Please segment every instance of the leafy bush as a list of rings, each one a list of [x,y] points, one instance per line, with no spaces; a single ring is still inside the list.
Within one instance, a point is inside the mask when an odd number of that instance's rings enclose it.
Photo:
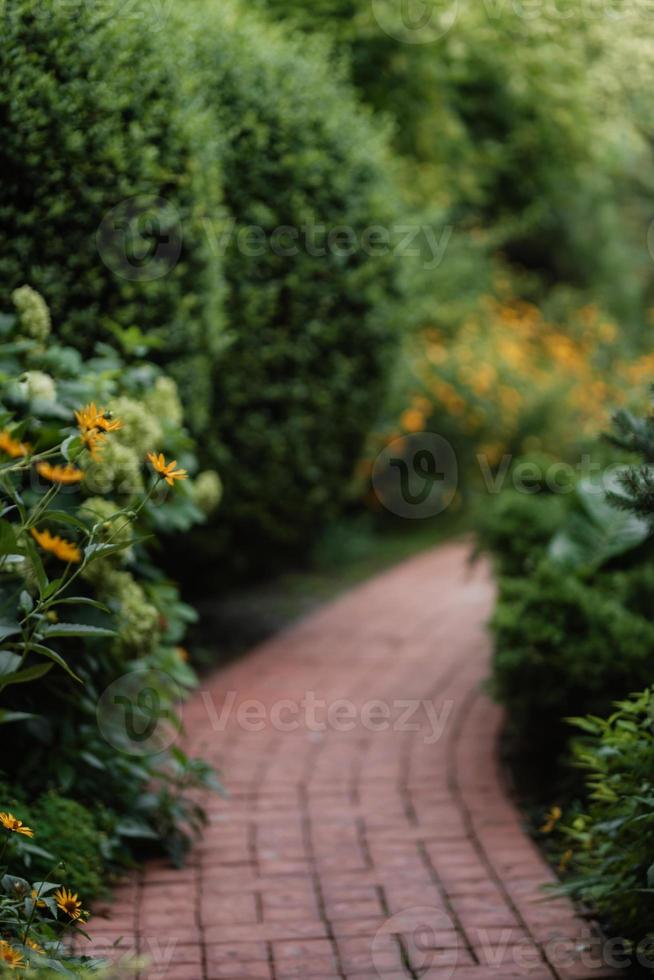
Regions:
[[[552,757],[561,751],[566,741],[567,730],[563,719],[571,714],[606,713],[617,693],[642,689],[651,677],[651,652],[654,647],[654,624],[642,616],[630,611],[606,588],[598,587],[599,582],[583,582],[575,575],[544,563],[528,578],[503,579],[500,583],[499,601],[492,623],[496,649],[493,672],[493,691],[508,709],[509,723],[518,751]]]
[[[143,731],[151,717],[176,727],[175,703],[196,681],[178,646],[193,614],[152,560],[153,547],[145,536],[188,527],[203,519],[192,482],[174,461],[167,465],[161,451],[173,450],[185,467],[195,468],[192,444],[182,424],[180,404],[173,384],[148,363],[126,368],[110,349],[86,365],[75,351],[45,342],[49,325],[46,309],[35,292],[19,292],[20,319],[5,317],[0,324],[0,376],[3,382],[0,410],[0,483],[7,502],[0,525],[0,584],[4,606],[0,693],[12,686],[11,708],[2,706],[0,721],[13,724],[12,739],[3,741],[0,766],[30,799],[49,787],[92,807],[103,804],[114,816],[105,857],[110,859],[136,839],[160,840],[179,858],[203,815],[185,791],[210,782],[208,768],[174,746],[168,751],[133,753],[126,722],[104,729],[98,712],[102,694],[115,681],[147,670],[149,701],[130,704]],[[144,473],[145,451],[149,449],[154,481]],[[161,489],[181,480],[173,493]],[[120,695],[130,701],[131,688]]]
[[[484,497],[484,506],[480,506],[475,516],[479,550],[489,552],[495,557],[500,574],[510,577],[532,573],[545,555],[551,539],[562,523],[568,508],[568,499],[563,495],[545,492],[531,494],[510,487],[489,500]]]
[[[0,225],[3,239],[0,267],[4,288],[14,289],[29,280],[46,298],[56,321],[58,334],[88,355],[98,339],[129,347],[145,343],[165,359],[182,383],[195,425],[208,423],[210,358],[220,344],[222,295],[218,255],[212,254],[203,219],[213,219],[221,201],[214,138],[197,103],[190,109],[185,99],[186,50],[149,20],[147,6],[110,0],[104,3],[7,0],[2,11],[3,37],[0,70],[5,81],[0,94],[0,162],[4,176],[0,193]]]
[[[14,866],[15,850],[21,846],[20,841],[30,841],[35,835],[35,830],[21,818],[4,809],[0,814],[0,918],[2,922],[2,938],[0,942],[0,973],[24,969],[39,976],[87,976],[93,973],[94,962],[88,958],[69,955],[63,941],[75,934],[86,935],[83,927],[89,915],[78,895],[65,884],[49,880],[29,880],[16,874]],[[56,860],[51,870],[54,875],[59,869]]]
[[[216,361],[211,435],[204,445],[207,460],[216,461],[225,481],[225,498],[215,536],[231,559],[262,567],[267,542],[272,562],[286,551],[300,550],[342,505],[363,440],[378,411],[401,314],[404,324],[411,313],[395,306],[401,291],[401,262],[389,247],[366,249],[364,234],[379,226],[391,234],[401,213],[391,177],[392,165],[380,126],[359,109],[349,87],[336,76],[319,43],[289,42],[278,30],[266,29],[229,7],[200,5],[193,35],[194,61],[204,96],[213,108],[216,129],[224,136],[221,160],[225,190],[225,204],[233,224],[224,256],[228,308],[234,312],[228,345]]]
[[[557,835],[559,845],[565,856],[565,891],[586,904],[595,915],[602,918],[612,933],[629,941],[641,964],[653,969],[652,950],[654,935],[651,924],[654,910],[654,872],[650,832],[654,815],[654,691],[648,689],[617,704],[617,708],[608,718],[590,717],[575,719],[584,736],[575,741],[575,762],[587,775],[588,800],[582,812],[569,819],[565,813]]]

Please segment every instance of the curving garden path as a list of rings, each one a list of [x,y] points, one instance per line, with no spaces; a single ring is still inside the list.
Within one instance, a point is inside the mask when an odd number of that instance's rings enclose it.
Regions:
[[[615,975],[602,965],[602,944],[564,898],[543,898],[542,885],[553,880],[507,794],[496,753],[502,714],[483,692],[490,648],[484,626],[492,606],[493,588],[486,565],[469,566],[465,544],[452,544],[405,562],[315,613],[214,676],[183,710],[190,746],[223,769],[230,799],[209,799],[210,825],[183,871],[157,861],[119,887],[107,918],[92,919],[93,952],[102,953],[121,936],[120,948],[147,956],[151,965],[140,975],[155,980],[312,980],[387,980],[422,977],[428,980],[508,980],[528,976],[536,980],[591,980]]]

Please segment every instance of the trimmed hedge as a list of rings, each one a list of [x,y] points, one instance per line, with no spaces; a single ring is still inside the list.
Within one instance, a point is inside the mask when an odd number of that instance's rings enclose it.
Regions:
[[[2,12],[3,43],[0,49],[0,167],[4,175],[0,189],[0,274],[7,292],[28,282],[45,296],[62,337],[88,354],[98,339],[117,344],[116,334],[136,325],[166,361],[176,360],[178,378],[194,380],[184,390],[197,424],[206,421],[209,389],[207,352],[215,351],[221,335],[221,288],[218,256],[213,255],[201,219],[219,207],[219,177],[213,136],[198,108],[188,113],[184,96],[186,52],[137,5],[108,0],[98,4],[82,0],[59,4],[58,0],[6,0]]]
[[[190,426],[201,444],[206,462],[220,467],[226,496],[210,552],[249,568],[263,548],[275,560],[303,548],[348,498],[351,471],[382,399],[394,339],[403,260],[361,246],[361,235],[378,225],[389,231],[401,215],[383,130],[358,104],[350,86],[337,76],[321,44],[296,43],[229,6],[166,9],[155,24],[139,4],[43,1],[7,0],[0,66],[7,81],[0,97],[0,162],[6,175],[0,194],[0,224],[5,242],[0,255],[0,272],[10,288],[28,281],[45,295],[61,336],[88,354],[98,340],[162,361],[178,382]],[[322,256],[319,236],[343,227],[351,229],[357,244],[349,255],[339,239]],[[271,247],[271,234],[285,225],[298,231],[298,254],[287,255],[285,232]],[[249,225],[263,230],[263,254],[254,254],[247,237]]]
[[[352,471],[365,437],[380,408],[397,327],[397,301],[402,294],[401,275],[409,260],[395,257],[390,247],[373,250],[361,245],[366,230],[378,226],[391,231],[401,215],[383,130],[359,107],[349,86],[336,76],[321,43],[293,41],[230,8],[201,8],[194,32],[194,61],[203,92],[214,110],[217,131],[224,135],[222,166],[227,210],[234,224],[223,255],[232,322],[228,344],[216,362],[213,428],[206,455],[224,476],[225,494],[218,521],[224,549],[245,568],[252,558],[260,569],[262,541],[272,545],[272,562],[301,549],[340,508],[348,494]],[[340,228],[351,229],[352,240],[328,243],[326,235]]]

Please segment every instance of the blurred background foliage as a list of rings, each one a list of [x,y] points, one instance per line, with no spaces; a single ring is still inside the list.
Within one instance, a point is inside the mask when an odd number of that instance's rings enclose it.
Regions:
[[[393,4],[363,0],[257,0],[254,12],[205,0],[168,5],[8,0],[3,11],[8,40],[0,56],[7,83],[0,98],[1,154],[7,177],[0,192],[0,222],[6,235],[0,265],[9,288],[28,282],[42,291],[66,340],[88,353],[100,338],[129,356],[155,358],[177,380],[202,461],[220,468],[225,497],[210,534],[196,535],[195,589],[214,578],[257,576],[302,558],[338,516],[358,505],[364,476],[382,445],[424,426],[446,434],[467,463],[483,450],[493,466],[503,453],[548,448],[574,453],[601,417],[603,404],[621,402],[650,375],[652,263],[648,248],[654,120],[648,96],[654,72],[649,36],[654,24],[642,6],[567,4],[523,10],[519,5],[461,2],[449,12],[434,2],[442,27],[428,43],[409,43],[395,28]],[[416,248],[362,249],[361,235],[375,227],[413,230]],[[349,228],[358,246],[316,248],[315,230]]]

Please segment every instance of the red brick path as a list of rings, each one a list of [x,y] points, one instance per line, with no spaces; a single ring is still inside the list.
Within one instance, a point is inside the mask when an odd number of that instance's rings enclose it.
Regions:
[[[96,917],[91,925],[97,952],[121,935],[123,945],[149,957],[151,966],[140,975],[156,980],[312,980],[389,980],[421,977],[425,980],[507,980],[528,976],[540,980],[610,977],[611,971],[597,965],[599,944],[565,899],[543,899],[542,885],[553,878],[522,828],[520,816],[507,797],[496,755],[501,714],[482,691],[490,650],[484,628],[494,593],[486,566],[468,567],[466,546],[457,543],[416,558],[354,590],[215,675],[183,712],[192,747],[222,769],[231,798],[209,800],[210,826],[185,869],[176,871],[159,861],[118,889],[111,919]],[[225,724],[220,712],[234,701]]]

